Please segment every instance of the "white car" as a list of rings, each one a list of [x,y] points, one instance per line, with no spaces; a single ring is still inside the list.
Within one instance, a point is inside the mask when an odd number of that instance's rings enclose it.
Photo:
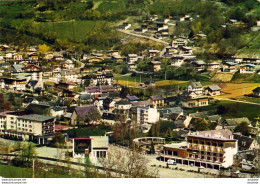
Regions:
[[[176,161],[174,160],[169,159],[168,161],[167,159],[167,163],[170,165],[177,165]]]

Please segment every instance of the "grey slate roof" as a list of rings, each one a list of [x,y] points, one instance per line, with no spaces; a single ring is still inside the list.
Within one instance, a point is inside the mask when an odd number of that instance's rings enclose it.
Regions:
[[[203,61],[199,60],[195,61],[192,62],[198,65],[203,65],[207,64]]]
[[[243,122],[248,122],[246,123],[250,124],[250,122],[248,118],[244,117],[245,118],[240,118],[226,119],[225,121],[228,126],[236,126]]]
[[[214,139],[219,139],[228,140],[232,139],[232,132],[230,130],[224,129],[219,129],[221,130],[217,130],[203,131],[195,132],[190,134],[191,136],[200,137],[208,137]]]
[[[183,109],[180,107],[175,107],[171,108],[159,109],[158,111],[163,114],[166,113],[174,113],[179,114],[183,112]]]
[[[79,96],[79,99],[84,100],[90,100],[91,99],[91,95],[87,94],[83,94]]]
[[[134,96],[127,96],[127,99],[130,101],[138,101],[140,99],[138,97]]]
[[[20,119],[24,119],[34,121],[41,122],[54,119],[54,117],[47,116],[43,115],[35,114],[31,114],[27,115],[24,115],[17,118]]]
[[[19,64],[15,64],[17,65],[13,65],[13,68],[17,71],[15,72],[22,70],[23,68],[23,66]]]
[[[209,116],[206,118],[210,121],[219,121],[221,117],[222,116],[216,115],[211,115],[213,116]]]
[[[120,105],[127,105],[132,104],[130,102],[124,99],[122,100],[121,100],[115,103],[115,104]]]
[[[222,89],[217,85],[211,85],[207,87],[212,91],[218,91]]]
[[[163,100],[165,99],[161,96],[163,95],[157,95],[149,97],[154,101],[154,100],[158,101],[156,100]]]
[[[139,101],[135,102],[131,102],[132,106],[135,107],[139,107],[152,106],[153,105],[152,101]]]
[[[199,82],[192,82],[191,85],[193,88],[202,88],[202,84]]]
[[[238,140],[238,144],[239,148],[245,149],[249,149],[254,140],[253,138],[250,138],[242,135],[234,134],[234,139],[237,139]]]
[[[82,107],[79,107],[75,108],[75,111],[79,118],[85,118],[86,114],[92,110],[97,109],[96,106],[86,106]]]
[[[254,91],[252,92],[256,93],[260,93],[260,87],[258,87],[252,90]]]

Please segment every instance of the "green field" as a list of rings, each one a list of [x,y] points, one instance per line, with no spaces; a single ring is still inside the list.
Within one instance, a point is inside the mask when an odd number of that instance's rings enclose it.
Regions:
[[[250,82],[252,82],[259,83],[260,79],[260,74],[259,76],[256,72],[252,74],[241,74],[237,72],[237,73],[234,74],[232,79],[231,81],[235,83]]]
[[[13,166],[3,165],[0,164],[0,176],[7,178],[32,178],[32,168],[25,168],[17,167]],[[68,175],[63,175],[55,174],[51,172],[47,172],[46,175],[43,176],[46,178],[66,178],[71,177]],[[35,177],[37,177],[37,171],[35,174]],[[40,175],[39,177],[41,178],[44,177]]]
[[[224,118],[232,118],[247,117],[252,121],[254,121],[254,118],[256,118],[260,116],[260,105],[256,105],[244,103],[235,102],[231,101],[221,100],[216,105],[213,101],[213,103],[210,103],[210,105],[205,107],[195,108],[188,110],[185,111],[188,113],[197,112],[198,110],[201,111],[209,111],[211,115],[212,114],[215,114],[216,110],[216,109],[218,106],[222,105],[229,108],[229,109],[228,113],[221,115],[223,119]]]
[[[103,11],[122,11],[126,8],[125,1],[123,0],[113,0],[115,1],[111,0],[113,1],[109,0],[105,0],[107,1],[102,1],[96,9],[96,10]]]
[[[241,96],[243,97],[239,97],[238,100],[245,101],[249,102],[256,103],[260,104],[260,98],[253,97],[249,97]]]
[[[84,39],[86,39],[88,35],[93,29],[97,24],[102,23],[102,21],[94,21],[88,20],[82,21],[84,20],[80,21],[72,21],[66,22],[48,23],[42,23],[47,31],[49,31],[56,32],[58,40],[59,39],[63,39],[74,40],[74,33],[75,35],[75,40],[78,42],[84,41]]]

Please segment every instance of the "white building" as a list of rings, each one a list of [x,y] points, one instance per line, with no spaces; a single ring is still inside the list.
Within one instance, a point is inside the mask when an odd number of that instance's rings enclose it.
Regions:
[[[143,131],[144,132],[148,132],[152,124],[157,123],[155,122],[159,121],[160,115],[156,108],[144,107],[138,107],[137,110],[137,123],[141,128]]]
[[[188,92],[192,92],[190,91],[197,93],[195,94],[199,95],[203,93],[203,88],[201,83],[199,82],[192,82],[188,87]]]
[[[135,63],[138,59],[138,58],[137,54],[128,54],[127,58],[127,62],[130,64],[131,64]]]
[[[83,159],[89,158],[90,161],[95,164],[98,162],[98,159],[105,158],[107,158],[108,153],[109,138],[106,136],[92,136],[88,138],[74,138],[73,141],[73,158],[85,158]]]
[[[55,118],[53,117],[35,114],[25,114],[25,112],[2,112],[0,115],[0,135],[3,136],[15,137],[20,138],[24,140],[32,140],[36,138],[37,139],[39,144],[44,144],[47,139],[48,135],[53,135],[54,133],[54,126]]]
[[[233,158],[238,152],[238,141],[234,139],[231,131],[222,129],[223,130],[216,130],[195,132],[188,135],[186,139],[187,142],[170,144],[164,145],[164,149],[160,157],[160,161],[167,161],[170,159],[174,161],[179,164],[200,167],[215,169],[220,169],[221,167],[228,168],[233,165]]]

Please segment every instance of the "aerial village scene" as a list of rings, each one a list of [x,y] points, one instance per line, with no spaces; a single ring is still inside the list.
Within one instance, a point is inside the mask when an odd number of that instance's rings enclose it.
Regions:
[[[1,0],[0,5],[0,163],[0,177],[7,178],[259,178],[260,172],[259,156],[260,104],[260,0],[250,0],[89,0]]]

